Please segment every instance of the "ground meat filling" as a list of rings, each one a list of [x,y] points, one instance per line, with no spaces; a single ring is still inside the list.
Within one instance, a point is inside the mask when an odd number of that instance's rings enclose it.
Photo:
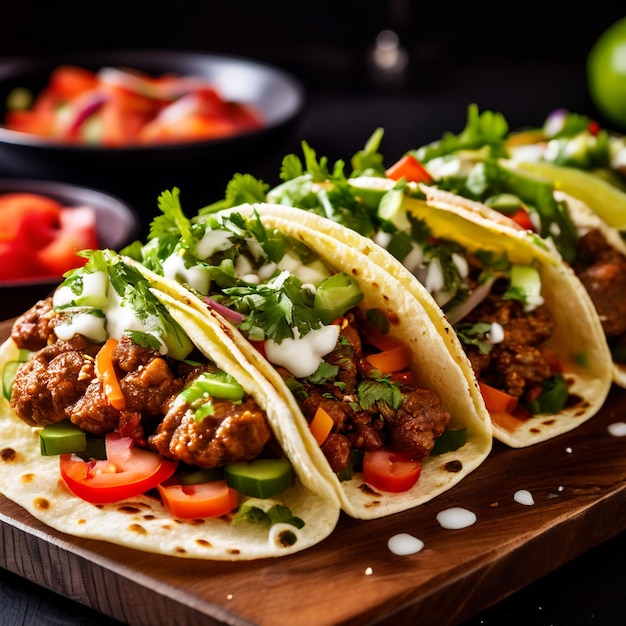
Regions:
[[[377,373],[364,355],[362,334],[357,323],[353,322],[342,328],[336,349],[326,356],[325,360],[339,368],[336,381],[315,385],[307,379],[299,379],[303,389],[302,409],[305,416],[310,423],[319,407],[323,407],[334,421],[333,430],[321,447],[333,471],[338,473],[350,465],[350,450],[368,451],[387,446],[411,453],[417,460],[428,456],[434,445],[435,439],[443,433],[450,419],[450,414],[444,410],[437,394],[429,390],[416,388],[407,383],[402,374],[389,376],[389,381],[396,384],[401,394],[400,406],[396,409],[381,401],[365,409],[359,402],[358,388],[361,382],[376,379]],[[280,370],[285,379],[289,377],[287,370]]]
[[[601,231],[593,229],[579,239],[577,261],[573,265],[573,269],[589,294],[599,315],[604,332],[609,339],[622,338],[626,333],[626,300],[623,296],[626,292],[626,256],[608,244],[607,240]]]
[[[12,327],[11,337],[20,349],[24,349],[32,351],[36,351],[44,347],[57,339],[54,333],[54,328],[57,317],[53,309],[51,296],[36,303],[33,307],[17,318]]]
[[[174,405],[159,425],[155,434],[149,437],[149,445],[163,456],[206,468],[218,467],[235,461],[252,461],[262,453],[271,436],[263,414],[254,401],[249,399],[237,405],[227,402],[214,402],[215,412],[197,422],[193,411],[186,405]]]
[[[502,326],[505,335],[501,342],[493,344],[488,352],[482,351],[478,346],[471,344],[464,344],[467,355],[478,379],[511,395],[529,401],[536,400],[543,390],[541,384],[553,374],[549,354],[541,347],[551,336],[555,327],[553,316],[545,305],[540,306],[529,312],[524,311],[522,302],[515,300],[503,300],[502,295],[505,285],[496,283],[488,296],[465,317],[464,323],[474,324],[483,323],[489,324],[496,323]]]
[[[169,359],[153,349],[136,344],[127,335],[121,338],[112,359],[127,405],[122,411],[114,408],[108,401],[101,382],[95,374],[95,358],[101,346],[77,334],[69,341],[57,340],[52,330],[57,321],[49,300],[40,302],[18,319],[13,327],[12,336],[18,347],[37,350],[30,360],[19,367],[13,383],[11,407],[22,420],[32,426],[42,426],[68,419],[88,433],[101,436],[114,431],[133,438],[138,445],[152,448],[169,458],[204,467],[213,467],[231,462],[253,460],[268,446],[274,445],[264,414],[253,399],[247,397],[240,403],[213,400],[215,411],[213,415],[196,422],[188,404],[174,401],[182,389],[202,372],[216,369],[214,365],[194,366]]]

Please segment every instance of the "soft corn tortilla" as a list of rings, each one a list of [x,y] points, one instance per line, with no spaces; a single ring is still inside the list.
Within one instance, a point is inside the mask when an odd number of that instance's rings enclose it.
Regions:
[[[417,385],[438,392],[444,408],[453,416],[449,428],[467,427],[468,441],[459,450],[424,459],[420,479],[414,487],[403,493],[380,492],[366,486],[360,474],[348,481],[339,481],[310,432],[308,424],[295,399],[276,370],[239,332],[235,327],[179,284],[142,269],[156,288],[168,293],[176,300],[196,310],[201,317],[188,317],[188,322],[197,324],[198,331],[207,333],[220,332],[231,337],[248,360],[279,392],[291,412],[284,415],[298,430],[300,444],[310,457],[321,481],[330,486],[339,498],[343,510],[354,518],[373,519],[409,509],[428,501],[457,484],[484,461],[492,447],[491,423],[467,360],[450,325],[417,281],[409,281],[409,273],[385,251],[377,247],[373,242],[327,220],[300,210],[262,204],[238,206],[231,211],[250,215],[256,210],[265,226],[275,228],[300,240],[316,252],[335,270],[346,272],[357,280],[365,296],[360,305],[364,310],[375,307],[391,312],[395,322],[391,332],[412,348],[413,357],[411,365]],[[397,264],[397,277],[389,268]]]
[[[29,426],[17,417],[4,397],[0,398],[0,493],[29,511],[34,517],[57,530],[75,536],[105,541],[142,551],[184,558],[230,561],[276,557],[301,551],[317,544],[331,534],[337,523],[340,511],[338,499],[332,489],[319,480],[302,448],[292,442],[298,442],[298,435],[286,415],[286,405],[273,388],[246,364],[234,345],[228,345],[228,337],[223,337],[224,343],[215,342],[215,335],[205,334],[200,339],[192,335],[197,325],[185,323],[186,313],[179,308],[171,313],[191,331],[190,338],[222,369],[233,374],[266,412],[268,421],[298,476],[290,489],[279,497],[251,502],[266,510],[274,504],[283,504],[306,522],[302,530],[286,524],[276,524],[271,528],[246,522],[235,524],[224,518],[204,518],[200,521],[173,519],[158,499],[144,495],[107,505],[93,505],[73,495],[66,487],[60,475],[58,457],[47,457],[40,454],[38,430]],[[9,338],[0,347],[0,372],[6,362],[16,359],[19,351]],[[280,539],[285,532],[293,533],[298,539],[293,545],[284,545]],[[236,361],[239,355],[243,366]]]

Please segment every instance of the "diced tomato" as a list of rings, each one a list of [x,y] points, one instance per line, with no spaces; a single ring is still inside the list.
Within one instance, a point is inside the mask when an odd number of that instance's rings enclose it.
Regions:
[[[409,453],[395,451],[385,448],[365,452],[363,458],[363,477],[365,482],[378,489],[390,492],[403,492],[408,490],[417,483],[421,472],[421,461],[413,459]]]
[[[50,91],[66,100],[70,99],[89,90],[94,89],[98,84],[97,76],[89,70],[79,67],[71,65],[63,65],[55,69],[50,76],[49,85]]]
[[[54,239],[46,246],[40,249],[36,255],[41,266],[45,268],[48,274],[59,276],[71,269],[82,265],[87,261],[81,257],[77,256],[77,252],[84,249],[93,249],[98,247],[95,213],[90,207],[81,207],[72,209],[64,209],[60,216],[59,227],[54,233]]]
[[[0,196],[0,265],[0,280],[14,280],[27,278],[60,277],[67,271],[84,264],[86,260],[76,254],[80,250],[98,248],[98,243],[95,211],[90,207],[67,208],[54,200],[38,194],[28,193],[7,193]]]
[[[158,490],[162,498],[165,507],[172,516],[183,519],[224,516],[238,506],[238,495],[237,491],[228,486],[224,480],[216,481],[187,485],[170,482],[158,485]]]
[[[489,411],[492,422],[502,428],[511,432],[524,425],[531,416],[530,412],[526,408],[519,404],[518,404],[512,412],[501,410],[493,410]]]
[[[432,182],[433,178],[420,162],[412,154],[406,154],[394,164],[386,170],[386,177],[397,181],[403,178],[409,182],[422,182],[427,183]]]
[[[97,461],[87,462],[74,455],[64,454],[60,456],[60,469],[63,480],[72,493],[84,500],[96,504],[110,503],[138,496],[155,487],[172,476],[178,464],[165,459],[155,452],[131,446],[131,440],[122,442],[117,452],[111,455],[110,450],[119,444],[119,435],[112,433],[106,436],[107,456],[113,456],[105,461]]]
[[[526,230],[534,231],[535,227],[528,213],[525,209],[521,208],[510,217],[515,222],[521,227]]]

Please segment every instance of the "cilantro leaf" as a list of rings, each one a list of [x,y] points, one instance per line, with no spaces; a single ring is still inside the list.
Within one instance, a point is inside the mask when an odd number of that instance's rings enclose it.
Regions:
[[[505,141],[509,129],[508,124],[503,115],[497,112],[487,111],[480,113],[477,105],[474,103],[469,105],[466,126],[460,134],[456,135],[447,131],[439,140],[413,151],[417,159],[424,164],[436,158],[449,155],[462,150],[475,150],[488,146],[494,156],[507,156]]]
[[[379,379],[367,379],[360,382],[357,387],[357,395],[360,405],[364,410],[368,410],[375,406],[382,404],[386,405],[396,410],[400,407],[402,400],[402,394],[400,388],[395,384],[390,382],[388,379],[381,378]]]

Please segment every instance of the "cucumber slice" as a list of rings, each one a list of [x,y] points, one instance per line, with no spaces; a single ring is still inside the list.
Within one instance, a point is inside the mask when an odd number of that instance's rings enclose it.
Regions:
[[[258,459],[249,463],[241,462],[230,464],[225,467],[225,479],[228,485],[240,493],[250,497],[267,498],[281,494],[291,486],[292,476],[292,470],[290,462],[284,457],[277,459]]]
[[[384,195],[395,186],[396,181],[384,177],[366,176],[362,176],[348,179],[348,184],[353,195],[361,200],[366,207],[373,209],[377,209]]]
[[[513,265],[511,268],[510,285],[504,296],[517,299],[524,303],[526,310],[531,310],[543,303],[543,299],[541,295],[541,280],[540,275],[537,269],[531,266],[521,265]]]
[[[17,370],[22,363],[21,361],[8,361],[5,365],[3,369],[2,376],[2,385],[3,395],[6,400],[10,400],[12,391],[13,381],[15,377]]]
[[[46,425],[40,433],[40,451],[43,456],[53,456],[67,453],[78,452],[82,452],[86,450],[87,442],[86,434],[77,426],[72,423],[68,420]]]

